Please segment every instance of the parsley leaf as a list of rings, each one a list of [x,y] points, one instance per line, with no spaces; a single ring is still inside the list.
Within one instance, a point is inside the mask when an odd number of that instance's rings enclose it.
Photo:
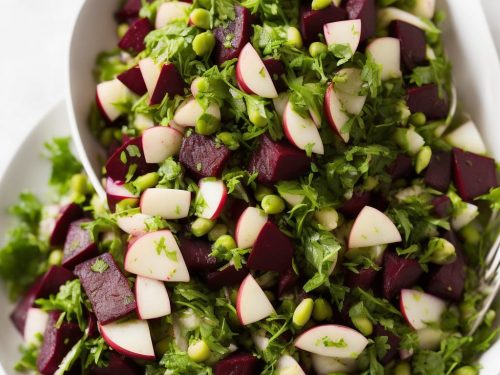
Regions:
[[[69,190],[69,183],[72,176],[82,171],[82,166],[72,153],[70,147],[71,138],[67,137],[65,138],[55,138],[50,142],[45,143],[45,147],[48,152],[48,157],[52,163],[52,167],[51,176],[49,181],[51,185],[58,188],[59,194],[66,194]]]

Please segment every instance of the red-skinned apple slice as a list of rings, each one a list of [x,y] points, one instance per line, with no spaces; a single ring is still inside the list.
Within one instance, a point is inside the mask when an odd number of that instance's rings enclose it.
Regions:
[[[239,321],[243,325],[251,324],[266,318],[275,312],[274,308],[266,295],[251,274],[249,274],[240,285],[237,296],[236,308]]]
[[[147,233],[148,229],[146,223],[148,219],[152,218],[152,216],[139,213],[132,215],[119,217],[117,220],[117,224],[121,230],[133,236],[140,236]]]
[[[184,83],[174,64],[170,63],[167,63],[159,65],[155,63],[150,57],[139,60],[139,67],[145,83],[150,99],[150,104],[159,104],[166,95],[174,96],[175,95],[180,95],[183,93]]]
[[[402,240],[400,233],[390,218],[380,211],[370,206],[365,206],[357,216],[353,224],[349,235],[348,244],[348,249],[355,248],[366,247],[392,243],[403,241]]]
[[[366,53],[371,56],[376,63],[382,65],[381,79],[384,80],[401,77],[402,74],[400,66],[400,43],[398,39],[390,37],[381,37],[373,40],[366,48]]]
[[[276,371],[278,375],[306,375],[306,374],[298,362],[291,355],[285,354],[279,358],[277,362]]]
[[[169,23],[176,20],[183,19],[188,19],[189,9],[191,8],[191,4],[186,2],[178,1],[173,1],[161,4],[157,11],[155,22],[155,28],[157,29],[161,28]]]
[[[251,248],[254,244],[261,230],[264,226],[268,220],[268,216],[262,211],[257,208],[253,207],[247,207],[240,216],[237,222],[235,232],[235,237],[237,244],[239,248]]]
[[[289,94],[285,92],[286,93],[280,93],[278,97],[273,99],[273,104],[276,112],[281,120],[283,120],[283,116],[285,111],[286,106],[289,100]]]
[[[269,73],[262,60],[254,48],[251,43],[247,43],[240,52],[236,68],[236,78],[239,85],[242,90],[250,94],[254,94],[266,98],[278,98],[278,93],[274,85],[272,78]]]
[[[24,328],[24,340],[26,344],[35,344],[38,342],[37,338],[38,334],[44,334],[47,324],[49,316],[48,313],[39,308],[32,307],[27,311],[25,327]]]
[[[192,97],[187,99],[176,109],[173,120],[178,125],[182,127],[195,127],[197,119],[205,113],[211,115],[219,120],[221,119],[221,115],[219,106],[215,103],[210,103],[205,112],[201,105]]]
[[[283,126],[285,134],[288,140],[298,148],[306,151],[310,146],[312,152],[317,154],[324,155],[324,147],[318,130],[315,123],[309,116],[306,118],[301,117],[293,108],[292,103],[288,102],[283,117]]]
[[[321,325],[310,329],[301,334],[295,341],[294,345],[298,348],[309,352],[325,356],[339,358],[356,358],[365,348],[368,343],[368,341],[362,334],[355,330],[345,326],[337,325]]]
[[[162,281],[151,279],[141,276],[137,276],[135,284],[135,293],[137,305],[137,313],[140,319],[144,320],[158,318],[171,314],[171,307],[168,293],[164,284]]]
[[[400,296],[400,308],[403,315],[411,327],[417,330],[423,329],[428,327],[428,324],[439,323],[442,314],[446,308],[446,303],[442,300],[432,295],[415,290],[409,289],[402,289]]]
[[[115,103],[121,103],[125,101],[130,92],[124,84],[116,78],[112,80],[99,83],[96,90],[96,102],[101,113],[107,121],[112,122],[116,120],[123,112]]]
[[[107,198],[108,206],[114,213],[114,209],[117,203],[121,201],[126,199],[133,200],[139,200],[138,196],[129,191],[123,184],[114,181],[108,177],[106,181],[106,186],[105,186]]]
[[[324,356],[313,353],[311,356],[312,366],[316,372],[317,375],[326,375],[332,373],[350,373],[355,372],[357,368],[356,364],[356,360],[352,358],[343,358],[343,359],[331,357]]]
[[[116,322],[104,325],[99,324],[99,329],[102,336],[108,345],[119,353],[132,358],[151,360],[155,360],[155,355],[148,323],[140,320],[133,319],[122,322]]]
[[[143,193],[140,200],[141,213],[153,216],[159,216],[165,219],[173,220],[188,217],[191,200],[191,193],[186,190],[155,188],[148,188]]]
[[[336,92],[333,83],[328,86],[325,94],[324,103],[325,111],[328,122],[330,126],[335,133],[346,143],[349,141],[349,133],[342,130],[342,129],[349,119],[349,118]]]
[[[359,95],[362,88],[363,82],[360,69],[352,68],[344,68],[339,70],[336,75],[345,77],[345,82],[339,82],[335,83],[334,89],[343,108],[349,113],[353,115],[358,115],[362,110],[366,99],[366,95]]]
[[[169,230],[161,230],[156,232],[148,233],[136,239],[130,244],[125,257],[124,266],[125,270],[131,273],[157,280],[175,282],[188,282],[190,278],[186,265],[176,241],[172,234]]]
[[[355,19],[353,20],[348,20],[333,22],[324,25],[324,34],[326,42],[328,46],[337,45],[348,45],[351,49],[352,53],[356,52],[360,41],[361,31],[361,19]]]
[[[221,213],[227,199],[227,190],[223,181],[210,178],[205,178],[200,181],[199,186],[199,190],[196,199],[199,202],[203,202],[198,208],[196,213],[199,217],[211,220],[217,219]]]
[[[183,135],[175,129],[169,126],[155,126],[155,127],[145,130],[142,136],[142,143],[144,156],[147,163],[161,163],[166,159],[171,156],[177,155],[179,152],[181,147]]]

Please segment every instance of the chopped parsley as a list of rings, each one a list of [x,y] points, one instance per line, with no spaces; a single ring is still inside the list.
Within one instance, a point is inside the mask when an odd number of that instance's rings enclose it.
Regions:
[[[109,266],[103,259],[99,258],[92,264],[91,269],[94,272],[98,273],[102,273],[106,271],[109,267]]]

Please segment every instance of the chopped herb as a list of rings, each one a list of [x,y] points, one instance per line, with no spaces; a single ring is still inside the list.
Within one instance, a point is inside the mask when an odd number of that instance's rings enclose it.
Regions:
[[[103,259],[99,258],[92,264],[91,269],[94,272],[98,273],[102,273],[106,271],[109,267],[109,266]]]

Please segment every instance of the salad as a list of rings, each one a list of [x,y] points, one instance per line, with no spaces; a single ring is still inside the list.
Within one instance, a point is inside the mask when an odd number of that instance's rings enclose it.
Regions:
[[[17,370],[31,369],[43,374],[241,374],[320,375],[353,373],[367,375],[445,374],[478,375],[477,356],[489,348],[498,335],[492,309],[476,332],[468,334],[485,296],[478,283],[489,247],[500,232],[497,214],[500,204],[496,162],[489,155],[474,122],[463,114],[457,114],[450,64],[444,53],[439,27],[445,16],[429,0],[283,0],[196,0],[192,2],[128,0],[120,4],[116,13],[117,47],[96,57],[96,98],[89,115],[90,127],[109,155],[102,168],[107,203],[94,194],[65,140],[58,139],[47,145],[54,164],[51,182],[56,192],[55,205],[44,206],[27,192],[12,210],[20,219],[20,226],[11,232],[8,244],[0,251],[0,273],[17,305],[11,318],[26,340]]]

